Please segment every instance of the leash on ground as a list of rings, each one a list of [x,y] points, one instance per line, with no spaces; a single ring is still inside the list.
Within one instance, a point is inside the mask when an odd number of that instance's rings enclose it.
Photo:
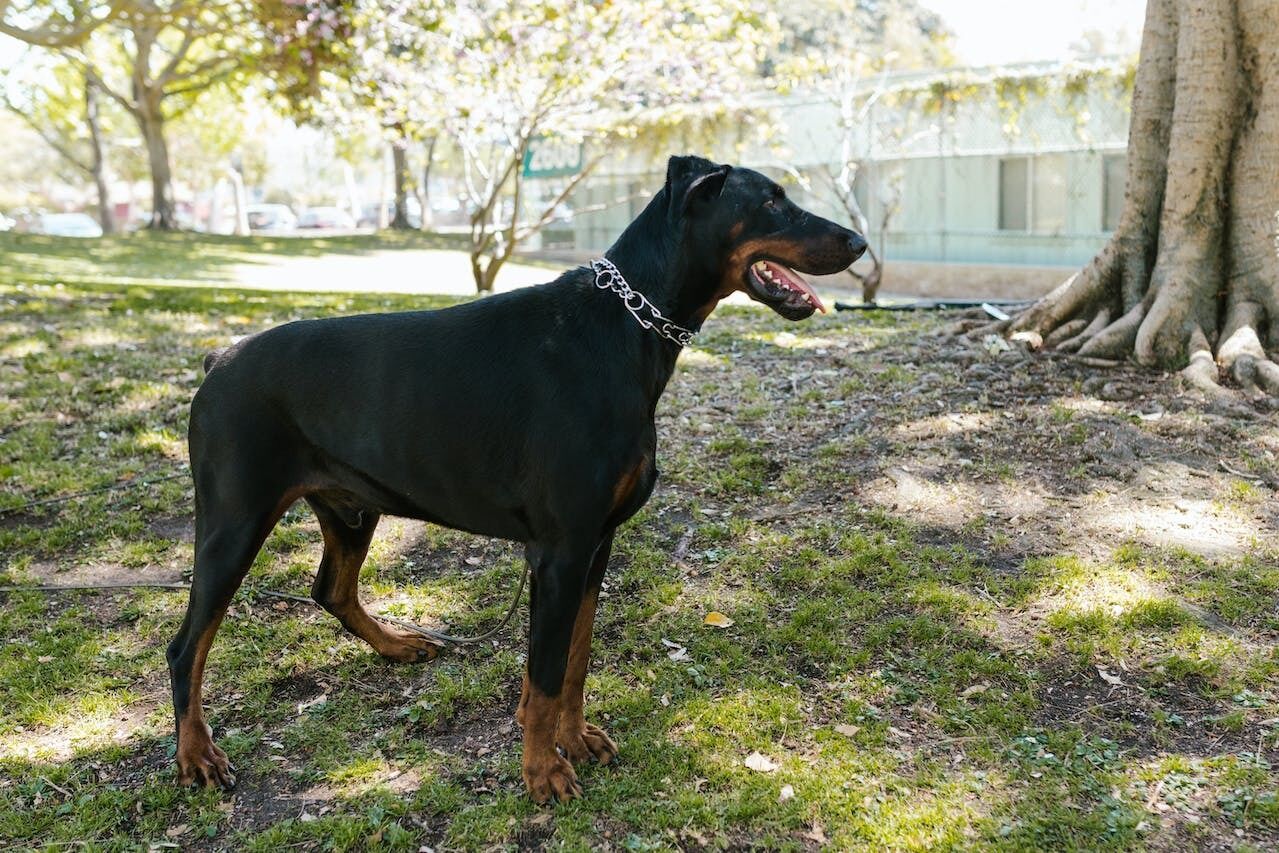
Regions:
[[[30,501],[19,505],[8,507],[0,507],[0,517],[7,514],[20,513],[35,508],[63,503],[78,499],[116,491],[170,481],[191,476],[187,470],[156,477],[146,476],[80,492],[45,499]]]
[[[526,565],[511,603],[501,621],[492,629],[474,637],[463,637],[420,626],[406,620],[379,614],[372,614],[379,621],[398,626],[430,640],[450,645],[472,645],[484,642],[494,637],[509,624],[521,600],[528,576],[528,569]],[[186,470],[158,477],[143,477],[72,494],[28,502],[17,506],[0,508],[0,516],[116,491],[189,477],[190,473]],[[141,589],[190,590],[190,583],[134,582],[75,585],[22,585],[0,586],[0,593],[28,591],[51,592],[97,591]],[[309,597],[273,590],[253,589],[254,594],[319,606]]]
[[[405,620],[380,614],[370,614],[377,620],[403,628],[428,639],[450,645],[472,645],[481,643],[493,638],[509,624],[521,600],[528,576],[527,565],[521,572],[518,586],[510,605],[500,622],[488,631],[473,637],[458,636],[424,627]],[[14,585],[0,586],[0,593],[25,592],[52,592],[101,591],[144,589],[156,589],[177,591],[190,589],[191,584],[183,582],[122,582],[110,583],[63,585]],[[250,588],[252,594],[318,606],[316,602],[307,596],[267,589]]]

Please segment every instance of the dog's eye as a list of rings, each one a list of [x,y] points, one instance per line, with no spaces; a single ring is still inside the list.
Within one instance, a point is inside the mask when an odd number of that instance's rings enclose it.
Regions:
[[[771,198],[765,202],[764,206],[766,209],[773,210],[777,209],[778,203],[775,198]]]

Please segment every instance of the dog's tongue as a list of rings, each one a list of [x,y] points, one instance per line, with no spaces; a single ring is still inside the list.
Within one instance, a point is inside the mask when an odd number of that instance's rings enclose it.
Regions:
[[[764,261],[768,268],[773,275],[775,280],[782,282],[791,289],[807,294],[820,312],[828,313],[820,298],[815,291],[802,276],[786,267],[770,261]]]

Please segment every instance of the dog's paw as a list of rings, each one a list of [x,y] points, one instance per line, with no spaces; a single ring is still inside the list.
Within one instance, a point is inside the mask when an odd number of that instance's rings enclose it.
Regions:
[[[236,782],[234,770],[225,753],[207,737],[201,741],[192,738],[190,743],[181,743],[176,757],[178,768],[177,780],[180,785],[189,786],[216,787],[226,791],[234,789]]]
[[[375,646],[377,653],[389,660],[401,663],[414,663],[432,660],[437,657],[442,646],[420,635],[410,632],[391,629],[386,629],[383,636]]]
[[[525,762],[523,773],[526,787],[532,799],[539,804],[545,804],[553,799],[563,802],[582,797],[582,789],[571,764],[561,756],[553,753],[551,757],[535,762]]]
[[[602,728],[589,723],[584,723],[580,726],[569,730],[561,729],[557,737],[558,744],[569,761],[576,765],[594,757],[601,765],[607,765],[617,758],[619,750],[616,744]]]

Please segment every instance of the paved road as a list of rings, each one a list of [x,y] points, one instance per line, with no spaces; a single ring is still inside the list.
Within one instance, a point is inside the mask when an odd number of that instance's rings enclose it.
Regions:
[[[227,270],[224,277],[240,287],[258,289],[308,291],[360,291],[473,295],[475,288],[468,255],[460,251],[404,249],[349,253],[332,253],[317,257],[302,257],[282,255],[263,255],[260,262],[239,264]],[[558,275],[557,270],[512,262],[503,266],[495,283],[498,291],[549,281]]]

